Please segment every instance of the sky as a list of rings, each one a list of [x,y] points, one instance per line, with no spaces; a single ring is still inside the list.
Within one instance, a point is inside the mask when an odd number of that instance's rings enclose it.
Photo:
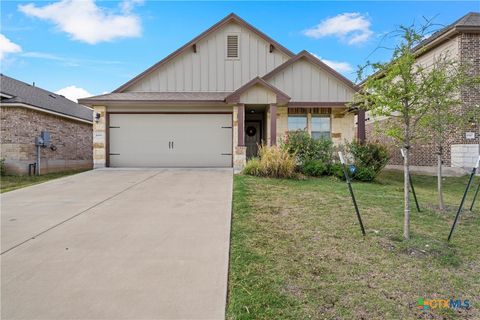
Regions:
[[[391,55],[391,48],[398,40],[392,34],[400,25],[423,24],[425,18],[432,20],[432,31],[440,29],[472,11],[480,11],[480,1],[378,2],[374,1],[262,2],[245,1],[213,2],[174,2],[133,0],[111,1],[79,0],[44,1],[2,1],[0,17],[0,73],[64,95],[72,99],[110,92],[151,66],[232,12],[238,15],[295,53],[306,50],[312,53],[351,80],[356,81],[356,69],[367,61],[387,61]]]

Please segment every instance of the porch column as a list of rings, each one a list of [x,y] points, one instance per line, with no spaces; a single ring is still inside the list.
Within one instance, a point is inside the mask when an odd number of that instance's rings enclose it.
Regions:
[[[270,144],[271,146],[276,145],[277,139],[277,105],[275,104],[270,104]]]
[[[237,114],[238,120],[238,143],[237,145],[242,147],[245,146],[245,141],[244,137],[245,129],[245,108],[244,104],[238,104],[238,116]]]

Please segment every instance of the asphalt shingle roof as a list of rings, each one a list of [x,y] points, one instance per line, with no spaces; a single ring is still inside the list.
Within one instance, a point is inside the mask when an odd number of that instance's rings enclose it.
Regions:
[[[12,96],[12,98],[2,99],[1,103],[21,103],[30,105],[39,108],[51,111],[80,119],[89,121],[93,121],[93,113],[91,109],[85,106],[76,103],[62,96],[46,90],[28,84],[4,75],[2,73],[0,80],[0,92],[7,95]]]
[[[480,28],[480,12],[470,12],[451,24],[440,30],[436,32],[416,46],[413,51],[415,51],[421,48],[439,38],[445,34],[449,31],[456,28],[460,30],[463,28]]]
[[[232,92],[124,92],[116,93],[112,93],[80,99],[81,102],[86,103],[93,101],[173,101],[216,101],[220,102],[225,100],[225,98]]]

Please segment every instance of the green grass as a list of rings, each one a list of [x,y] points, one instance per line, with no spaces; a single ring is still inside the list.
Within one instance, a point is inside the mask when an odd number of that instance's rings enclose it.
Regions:
[[[0,176],[0,193],[3,193],[21,188],[45,182],[51,180],[71,175],[86,171],[87,170],[72,170],[60,172],[50,173],[38,176]]]
[[[445,178],[445,199],[448,209],[444,213],[436,210],[435,177],[413,176],[415,186],[423,212],[418,213],[412,206],[411,229],[411,241],[402,241],[403,209],[403,184],[401,172],[383,172],[375,183],[353,183],[367,233],[366,238],[362,237],[348,191],[344,182],[329,177],[303,180],[278,180],[239,175],[234,178],[234,196],[227,319],[480,319],[480,207],[477,203],[472,213],[465,209],[450,244],[446,239],[468,178]],[[431,299],[469,299],[473,306],[469,311],[435,310],[424,313],[417,307],[418,298]],[[466,203],[470,206],[473,190]]]

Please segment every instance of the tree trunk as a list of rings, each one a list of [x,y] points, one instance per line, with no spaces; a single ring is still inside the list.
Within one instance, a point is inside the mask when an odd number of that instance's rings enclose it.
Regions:
[[[440,210],[444,210],[443,190],[442,181],[442,154],[439,152],[437,155],[437,190],[438,194],[439,208]]]
[[[410,200],[409,193],[410,189],[409,172],[409,149],[408,147],[404,149],[404,182],[404,231],[403,233],[404,239],[408,240],[410,237]]]

